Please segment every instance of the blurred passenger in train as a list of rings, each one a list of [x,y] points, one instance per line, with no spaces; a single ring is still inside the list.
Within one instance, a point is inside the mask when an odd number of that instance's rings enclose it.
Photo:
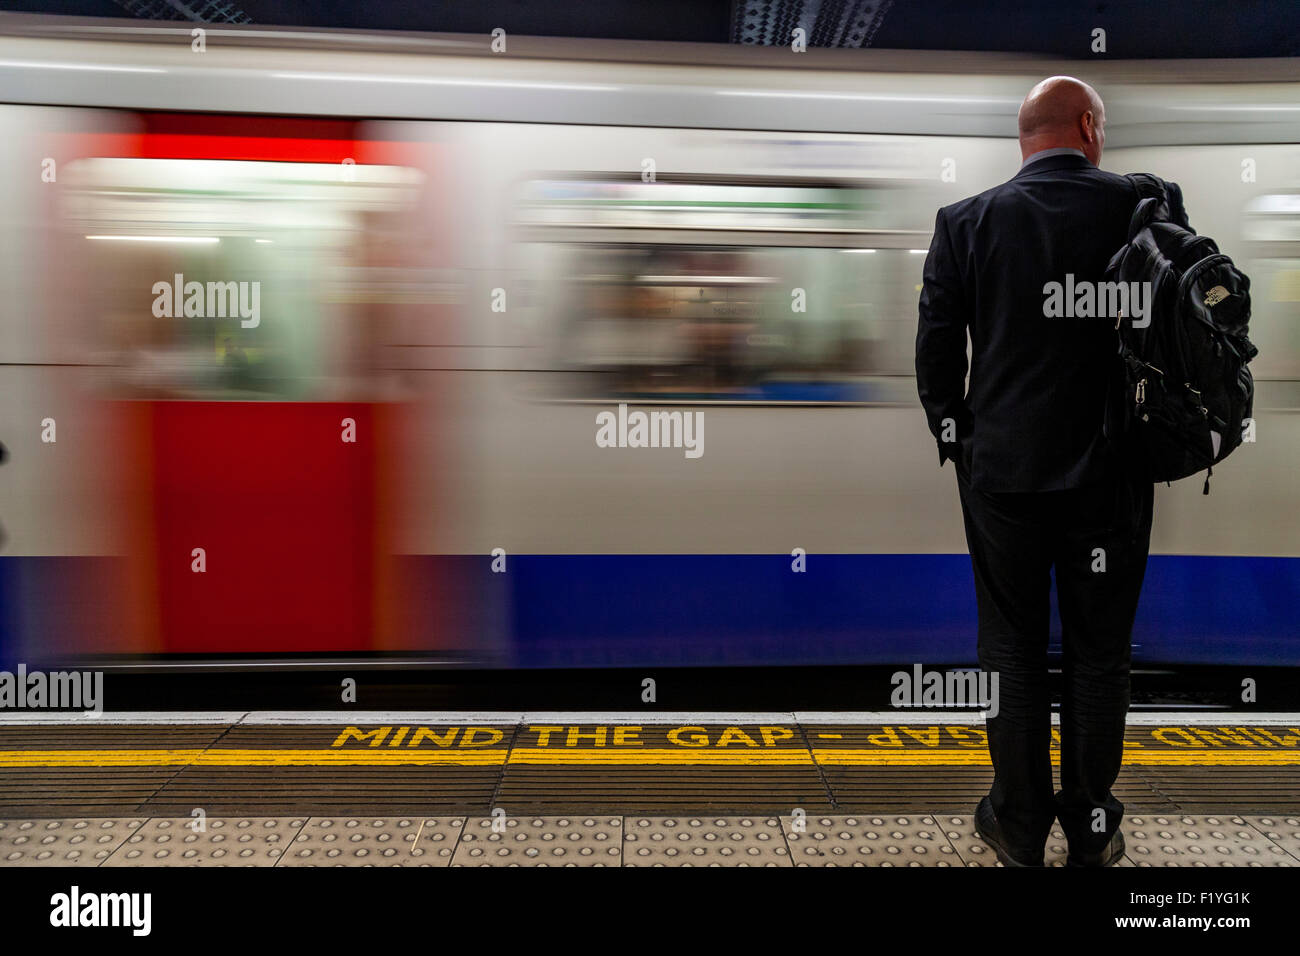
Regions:
[[[223,363],[226,370],[226,387],[233,389],[243,389],[248,387],[249,361],[246,353],[231,337],[226,337],[223,341],[224,352]]]
[[[982,670],[999,675],[997,716],[988,720],[988,740],[996,779],[976,811],[976,827],[1006,866],[1041,866],[1053,819],[1058,816],[1069,843],[1069,865],[1111,866],[1123,857],[1122,805],[1110,791],[1121,765],[1129,686],[1130,637],[1148,554],[1154,489],[1103,436],[1102,422],[1116,339],[1112,320],[1047,317],[1045,284],[1101,282],[1109,259],[1127,240],[1127,226],[1140,196],[1129,179],[1097,169],[1104,143],[1105,107],[1094,89],[1072,77],[1050,77],[1032,88],[1019,111],[1020,170],[1010,181],[939,211],[924,272],[916,350],[918,390],[942,461],[954,460],[976,588],[979,621],[978,652]],[[1050,756],[1051,716],[1047,658],[1051,576],[1054,567],[1062,627],[1064,692],[1061,713],[1061,790],[1054,794]],[[965,391],[968,329],[971,343],[970,390]]]

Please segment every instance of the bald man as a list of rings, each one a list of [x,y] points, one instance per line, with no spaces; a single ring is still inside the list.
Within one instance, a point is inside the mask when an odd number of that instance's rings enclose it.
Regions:
[[[1069,842],[1070,865],[1111,866],[1123,856],[1122,805],[1110,791],[1120,767],[1129,690],[1130,637],[1148,554],[1153,490],[1108,440],[1103,426],[1117,345],[1113,316],[1086,316],[1053,308],[1048,290],[1101,282],[1109,259],[1127,240],[1127,226],[1140,196],[1129,179],[1097,169],[1105,142],[1105,109],[1096,91],[1077,79],[1057,75],[1034,85],[1019,110],[1020,170],[1007,182],[939,211],[924,271],[916,349],[917,388],[942,462],[953,460],[974,576],[979,621],[978,654],[982,670],[999,674],[997,716],[987,722],[995,782],[976,810],[976,827],[1006,866],[1041,866],[1052,821],[1058,817]],[[1050,759],[1051,707],[1047,654],[1053,570],[1062,627],[1061,788],[1056,792]],[[968,332],[971,345],[968,390],[966,385]]]

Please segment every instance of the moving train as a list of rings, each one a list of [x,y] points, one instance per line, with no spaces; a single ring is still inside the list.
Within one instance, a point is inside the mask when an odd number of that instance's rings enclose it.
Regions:
[[[475,667],[973,663],[975,602],[953,473],[938,464],[911,377],[917,293],[936,208],[1005,180],[1018,169],[1015,111],[1035,80],[1064,71],[1091,81],[1107,102],[1106,169],[1154,172],[1181,185],[1194,228],[1213,237],[1252,279],[1256,437],[1216,471],[1210,497],[1195,478],[1158,488],[1151,557],[1133,643],[1136,662],[1300,665],[1300,201],[1300,85],[1287,62],[1072,62],[978,54],[773,50],[519,38],[493,53],[490,38],[210,27],[202,44],[176,23],[104,28],[81,21],[0,19],[0,438],[11,454],[0,475],[0,661],[153,663],[381,659]]]

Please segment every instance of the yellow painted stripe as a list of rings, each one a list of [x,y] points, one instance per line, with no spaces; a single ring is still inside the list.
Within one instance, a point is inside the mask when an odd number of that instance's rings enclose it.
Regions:
[[[773,749],[769,750],[733,749],[661,749],[657,748],[635,749],[602,749],[516,748],[511,751],[509,760],[510,764],[569,765],[778,765],[785,766],[795,765],[812,766],[812,755],[805,749]]]
[[[940,749],[924,751],[909,749],[875,749],[814,749],[813,754],[818,764],[829,766],[959,766],[963,765],[992,766],[987,750],[965,749]],[[1184,750],[1170,748],[1158,750],[1128,746],[1125,751],[1124,764],[1130,766],[1277,766],[1300,765],[1300,751],[1244,751],[1191,748]],[[1053,750],[1051,756],[1052,765],[1059,765],[1059,751]]]
[[[1202,750],[1154,750],[1148,749],[1131,753],[1126,752],[1124,761],[1125,765],[1144,766],[1290,766],[1300,765],[1300,751],[1263,750],[1255,751],[1207,749]]]
[[[601,748],[580,749],[554,748],[411,750],[381,748],[321,749],[225,749],[37,750],[0,751],[0,768],[210,766],[407,766],[418,765],[499,766],[507,763],[528,765],[635,766],[713,765],[718,766],[812,766],[814,762],[824,766],[990,766],[988,751],[980,749],[858,749],[840,748],[740,750],[727,749]],[[1128,748],[1123,763],[1132,766],[1300,766],[1300,750],[1236,750],[1205,748]],[[1052,762],[1059,763],[1059,753],[1053,750]]]
[[[988,750],[966,749],[940,749],[923,751],[910,749],[855,749],[843,748],[825,749],[815,748],[812,753],[816,763],[827,766],[963,766],[968,765],[991,766]],[[1054,764],[1059,756],[1054,751],[1052,755]]]
[[[204,751],[196,749],[185,749],[171,750],[165,749],[147,750],[44,750],[0,751],[0,767],[116,767],[139,766],[183,766],[193,764]]]
[[[82,750],[0,751],[0,767],[100,767],[192,765],[203,766],[332,766],[348,765],[385,766],[412,765],[455,765],[470,766],[501,765],[505,763],[507,751],[503,748],[477,750],[391,750],[373,749],[340,750],[322,749],[299,750],[283,749],[251,750],[243,749],[185,750]]]
[[[203,752],[194,763],[205,766],[298,765],[464,765],[468,766],[501,765],[506,762],[507,749],[501,748],[467,749],[462,750],[376,749],[338,749],[256,750],[214,749]]]

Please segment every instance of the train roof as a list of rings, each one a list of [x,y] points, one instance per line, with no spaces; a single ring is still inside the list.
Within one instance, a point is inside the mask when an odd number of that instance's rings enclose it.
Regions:
[[[1294,59],[1133,61],[1057,59],[1016,53],[817,49],[798,54],[788,50],[734,45],[509,36],[506,53],[492,53],[489,36],[205,25],[205,52],[191,50],[191,24],[0,14],[0,101],[7,103],[134,109],[446,120],[907,135],[1015,137],[1018,104],[1032,82],[1046,75],[1069,72],[1094,84],[1106,99],[1108,146],[1299,142],[1300,126]]]

